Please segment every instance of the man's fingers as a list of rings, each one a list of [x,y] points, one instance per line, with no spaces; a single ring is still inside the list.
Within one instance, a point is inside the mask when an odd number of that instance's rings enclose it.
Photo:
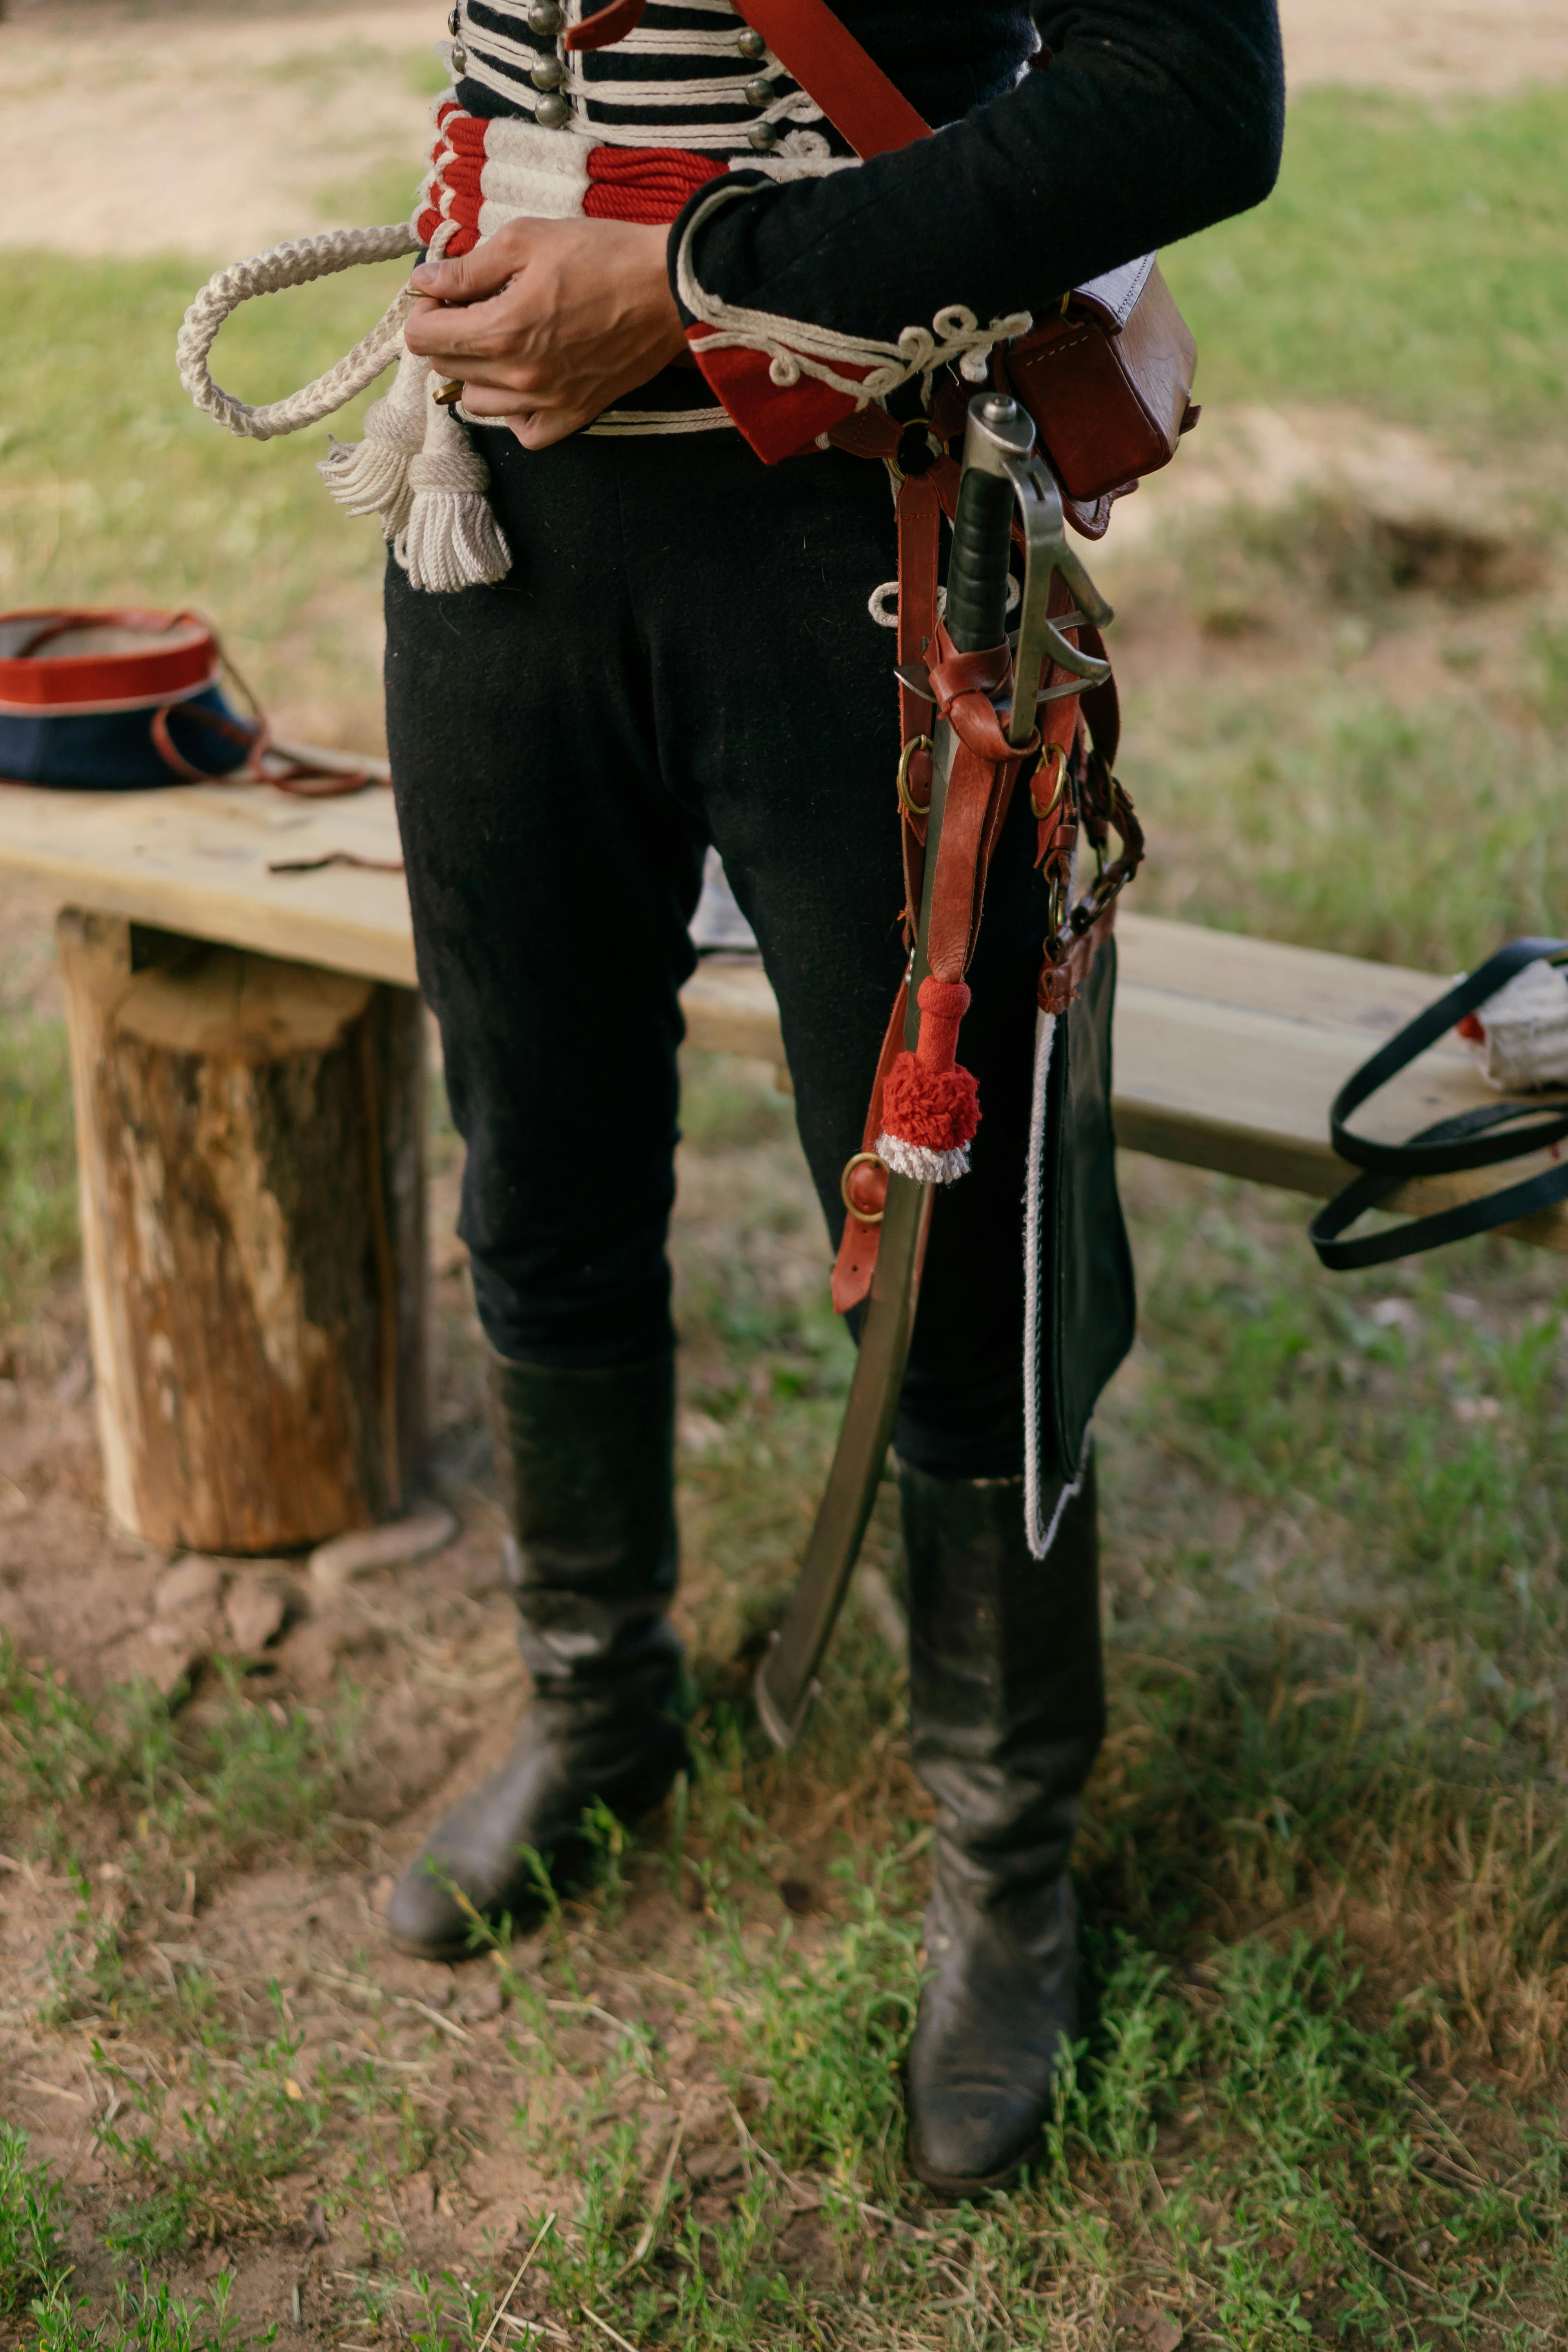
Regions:
[[[429,354],[438,373],[463,381],[476,395],[475,405],[480,394],[494,395],[506,406],[526,405],[531,408],[560,406],[568,398],[580,395],[580,386],[570,394],[556,384],[546,369],[484,361],[459,351],[456,352],[440,352]]]
[[[530,415],[537,405],[537,395],[506,388],[493,388],[466,379],[462,404],[467,412],[474,416],[509,418]]]
[[[416,302],[405,325],[405,339],[409,348],[423,355],[446,360],[468,360],[479,366],[507,341],[506,322],[497,318],[494,305],[488,299],[470,307],[444,307],[433,301]]]
[[[578,407],[533,414],[525,417],[512,416],[508,421],[513,435],[525,448],[537,451],[552,446],[582,429],[600,412],[595,408]]]
[[[522,259],[512,238],[500,236],[482,242],[467,255],[420,264],[411,272],[410,282],[415,290],[442,302],[465,304],[495,293],[507,283]]]

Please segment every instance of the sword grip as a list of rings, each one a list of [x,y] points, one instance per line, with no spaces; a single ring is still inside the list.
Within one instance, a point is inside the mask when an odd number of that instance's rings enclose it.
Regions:
[[[957,652],[978,652],[999,645],[1005,637],[1011,530],[1015,493],[1011,481],[1004,476],[968,466],[961,481],[952,528],[945,615],[948,633]]]

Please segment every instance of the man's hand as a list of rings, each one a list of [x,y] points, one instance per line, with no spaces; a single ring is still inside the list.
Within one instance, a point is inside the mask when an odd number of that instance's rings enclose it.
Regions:
[[[685,337],[666,273],[667,230],[659,226],[584,220],[513,220],[464,257],[419,265],[410,280],[416,291],[435,299],[416,302],[405,327],[407,346],[465,383],[464,407],[476,415],[504,417],[523,446],[541,449],[569,436],[685,352]]]

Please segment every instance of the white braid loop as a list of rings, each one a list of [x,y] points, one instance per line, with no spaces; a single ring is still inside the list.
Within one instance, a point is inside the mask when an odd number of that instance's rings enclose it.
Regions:
[[[750,349],[769,357],[771,382],[788,389],[805,375],[854,400],[858,410],[880,401],[903,383],[939,366],[955,362],[966,381],[984,382],[993,345],[1029,331],[1032,315],[1023,310],[980,325],[974,312],[963,304],[947,305],[937,312],[930,328],[907,326],[895,342],[853,337],[809,321],[728,303],[700,285],[692,259],[693,242],[704,224],[724,205],[751,197],[750,186],[721,184],[693,212],[682,235],[676,263],[677,294],[694,318],[713,331],[703,339],[700,350]],[[864,372],[852,377],[839,371],[847,365]]]
[[[402,330],[414,297],[405,286],[374,328],[351,352],[314,382],[281,400],[255,407],[216,386],[207,366],[208,356],[223,323],[243,302],[359,266],[415,254],[421,244],[411,221],[374,227],[335,231],[311,238],[291,241],[216,273],[188,309],[176,344],[180,376],[196,406],[237,436],[263,440],[308,427],[341,409],[385,370],[402,351]]]

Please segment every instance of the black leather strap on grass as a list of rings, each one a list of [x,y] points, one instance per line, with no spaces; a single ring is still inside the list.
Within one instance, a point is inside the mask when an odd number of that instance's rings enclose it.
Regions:
[[[1505,1162],[1568,1139],[1568,1110],[1519,1100],[1483,1105],[1435,1123],[1400,1144],[1382,1143],[1355,1134],[1347,1124],[1353,1112],[1458,1022],[1489,1000],[1512,975],[1533,961],[1568,953],[1568,941],[1530,937],[1510,942],[1404,1028],[1344,1082],[1331,1108],[1331,1135],[1336,1153],[1363,1171],[1313,1218],[1308,1234],[1321,1263],[1331,1270],[1352,1270],[1424,1252],[1521,1219],[1568,1197],[1568,1163],[1545,1171],[1525,1181],[1375,1234],[1348,1241],[1340,1238],[1362,1215],[1412,1180]],[[1522,1132],[1500,1133],[1522,1120],[1531,1122]]]

